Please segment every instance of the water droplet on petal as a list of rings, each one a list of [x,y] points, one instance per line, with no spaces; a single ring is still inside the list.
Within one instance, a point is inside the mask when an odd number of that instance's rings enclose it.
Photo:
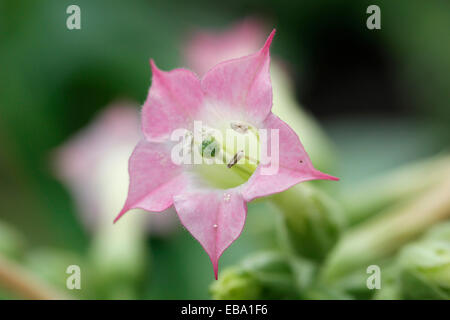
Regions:
[[[227,193],[226,192],[223,196],[223,198],[225,202],[229,202],[231,198],[231,194]]]
[[[219,226],[216,224],[214,224],[213,227],[216,228]]]

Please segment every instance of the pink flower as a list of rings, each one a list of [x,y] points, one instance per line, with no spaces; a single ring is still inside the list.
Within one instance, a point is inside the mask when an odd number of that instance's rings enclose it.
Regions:
[[[269,48],[274,35],[273,31],[262,48],[255,54],[223,62],[215,66],[200,79],[191,71],[179,68],[169,72],[160,71],[151,60],[153,77],[152,85],[142,111],[142,127],[144,138],[138,143],[129,161],[130,183],[128,197],[123,208],[115,220],[116,221],[126,212],[134,207],[152,211],[162,211],[174,205],[182,224],[201,244],[211,259],[216,279],[218,272],[218,262],[221,255],[240,235],[244,226],[247,210],[246,203],[254,199],[283,191],[300,182],[317,179],[337,180],[336,178],[320,172],[314,168],[299,139],[292,129],[271,112],[272,102],[272,89],[269,70],[270,60]],[[271,159],[269,163],[259,162],[248,179],[241,184],[232,184],[229,188],[208,184],[208,179],[216,179],[233,174],[233,170],[223,164],[219,172],[202,174],[205,165],[190,165],[173,163],[171,155],[173,144],[171,133],[180,128],[194,129],[194,122],[199,120],[214,128],[232,128],[244,134],[247,130],[274,129],[279,133],[279,159]],[[278,173],[269,175],[263,172],[277,161]],[[271,135],[267,140],[267,145],[272,146]],[[199,144],[203,148],[205,139]],[[243,123],[244,130],[238,125]]]

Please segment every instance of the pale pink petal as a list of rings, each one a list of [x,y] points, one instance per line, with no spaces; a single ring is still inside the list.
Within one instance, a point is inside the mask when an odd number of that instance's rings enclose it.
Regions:
[[[141,137],[139,127],[140,123],[138,105],[127,101],[117,101],[107,107],[98,114],[90,124],[72,137],[54,152],[55,168],[56,174],[66,185],[76,201],[82,221],[89,230],[95,230],[100,220],[99,214],[102,206],[99,199],[99,177],[92,172],[98,172],[104,164],[108,156],[125,153],[130,154]],[[126,159],[123,167],[126,172],[127,163]],[[111,181],[116,178],[112,174]],[[122,168],[119,164],[118,171]]]
[[[173,163],[170,156],[170,147],[161,143],[155,143],[142,140],[136,147],[131,156],[129,162],[129,168],[130,182],[127,200],[123,208],[114,221],[116,221],[127,211],[134,208],[140,208],[148,211],[159,212],[165,210],[173,204],[173,196],[179,193],[188,184],[187,177],[183,174],[182,167]]]
[[[240,235],[244,227],[247,211],[246,205],[238,189],[232,189],[221,191],[196,191],[184,193],[175,197],[174,204],[181,222],[184,226],[201,244],[209,256],[213,265],[214,273],[217,280],[218,268],[218,262],[221,255]]]
[[[139,115],[138,106],[128,102],[117,102],[101,111],[90,124],[58,148],[55,153],[56,163],[55,163],[58,176],[69,182],[75,181],[76,184],[80,182],[80,188],[84,188],[85,184],[92,184],[93,177],[92,170],[101,162],[104,154],[116,149],[123,152],[123,146],[129,146],[131,154],[133,148],[140,138],[139,123]]]
[[[205,93],[205,99],[220,105],[224,108],[232,109],[240,113],[243,119],[255,124],[258,124],[264,120],[270,111],[272,104],[272,89],[269,70],[270,64],[270,57],[269,48],[273,38],[275,29],[270,35],[262,49],[258,52],[252,55],[237,59],[227,61],[219,64],[206,73],[201,82],[202,87]]]
[[[201,75],[205,74],[209,69],[220,62],[249,55],[258,51],[266,36],[264,23],[258,19],[253,17],[246,18],[223,31],[197,30],[189,37],[184,49],[184,54],[186,62],[189,68]]]
[[[197,114],[202,105],[203,95],[199,80],[195,74],[188,70],[184,69],[176,69],[169,72],[165,72],[158,69],[152,59],[151,64],[153,77],[152,78],[152,84],[146,101],[142,110],[142,126],[143,132],[147,139],[153,141],[161,141],[168,138],[174,129],[185,128],[196,119]]]
[[[256,198],[284,191],[292,186],[301,182],[320,179],[333,180],[339,179],[323,173],[314,168],[309,157],[303,147],[297,135],[287,124],[271,113],[266,119],[263,124],[264,128],[269,129],[267,133],[268,153],[269,157],[275,153],[271,148],[271,134],[270,129],[279,129],[279,150],[278,171],[273,174],[263,174],[263,172],[271,172],[268,168],[275,164],[273,167],[277,167],[276,163],[277,159],[271,159],[271,163],[260,164],[243,188],[243,196],[246,201],[251,201]]]

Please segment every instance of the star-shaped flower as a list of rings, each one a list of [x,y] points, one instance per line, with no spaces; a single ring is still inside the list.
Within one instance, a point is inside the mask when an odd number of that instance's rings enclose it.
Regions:
[[[211,259],[216,279],[218,271],[218,262],[221,255],[240,235],[244,226],[247,210],[246,203],[254,199],[283,191],[300,182],[317,179],[338,180],[315,169],[295,132],[286,124],[271,112],[272,104],[272,88],[270,78],[270,57],[269,48],[275,32],[273,30],[262,49],[254,54],[223,62],[215,66],[200,79],[191,71],[179,68],[169,72],[160,71],[151,60],[153,77],[150,90],[142,111],[142,129],[144,137],[137,145],[129,161],[130,184],[127,201],[115,221],[129,210],[135,208],[159,212],[174,205],[182,224],[201,244]],[[232,130],[241,141],[257,141],[258,153],[249,151],[247,145],[242,149],[231,147],[229,142],[218,139],[217,132],[226,134],[226,130]],[[202,164],[174,161],[174,150],[181,150],[184,156],[201,157]],[[185,132],[181,148],[173,142],[174,132]],[[264,156],[262,150],[270,151],[271,157]],[[224,162],[216,161],[227,158]]]

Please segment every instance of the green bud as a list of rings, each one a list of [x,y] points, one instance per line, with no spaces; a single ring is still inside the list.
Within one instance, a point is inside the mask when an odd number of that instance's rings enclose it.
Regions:
[[[321,261],[335,244],[339,238],[345,224],[340,206],[323,192],[308,183],[304,183],[295,186],[288,190],[272,197],[273,202],[280,210],[281,216],[279,228],[280,239],[285,248],[290,252],[317,261]]]
[[[421,242],[409,245],[404,248],[399,255],[398,260],[400,271],[400,286],[403,297],[407,299],[441,299],[450,300],[450,223],[440,226],[426,237]]]
[[[219,279],[212,284],[210,288],[210,292],[213,298],[217,300],[226,300],[230,299],[237,300],[246,300],[259,299],[262,292],[262,287],[254,277],[250,273],[238,268],[230,268],[223,271],[220,275]]]
[[[274,252],[263,252],[243,261],[241,264],[227,269],[222,272],[217,280],[210,286],[210,293],[214,299],[229,299],[238,300],[261,299],[279,299],[298,298],[299,294],[295,279],[289,261],[284,255]]]

